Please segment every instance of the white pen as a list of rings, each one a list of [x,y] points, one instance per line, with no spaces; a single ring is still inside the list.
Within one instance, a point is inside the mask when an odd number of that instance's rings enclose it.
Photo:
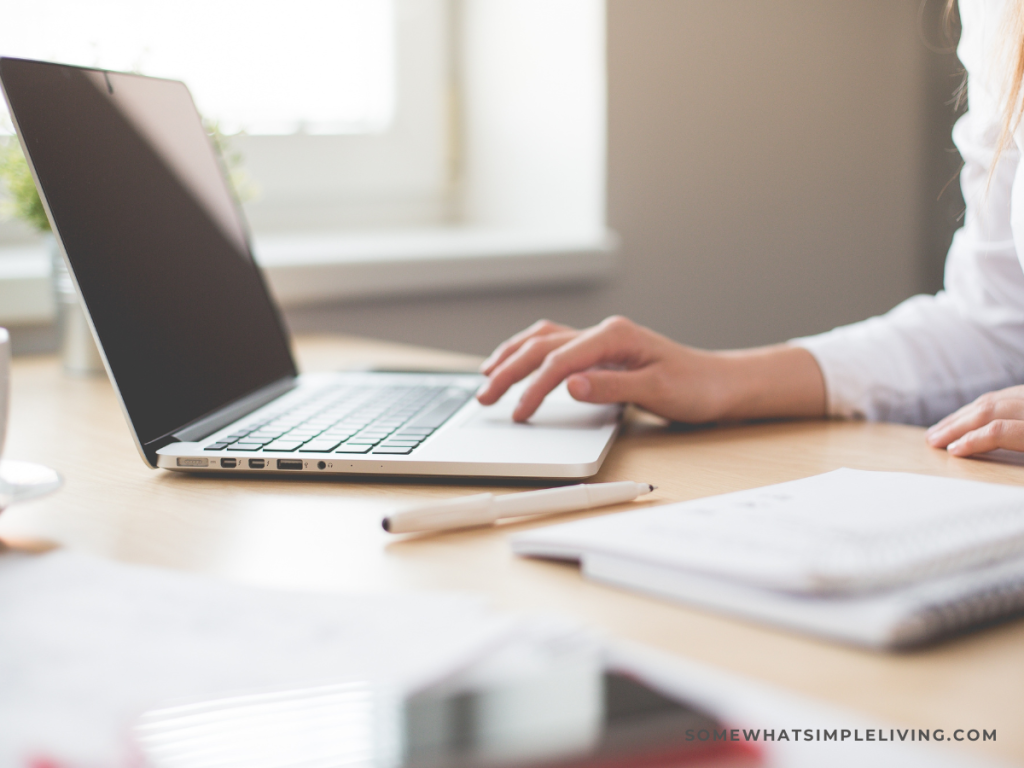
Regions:
[[[397,512],[383,519],[382,523],[384,530],[397,534],[491,525],[499,519],[514,517],[575,511],[630,501],[655,489],[652,484],[623,481],[592,484],[584,484],[503,495],[484,493],[419,506]]]

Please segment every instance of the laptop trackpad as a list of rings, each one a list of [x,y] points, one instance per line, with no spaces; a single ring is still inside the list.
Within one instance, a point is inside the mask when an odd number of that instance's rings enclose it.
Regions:
[[[597,405],[579,402],[573,399],[563,383],[548,396],[527,424],[535,428],[550,428],[580,430],[590,430],[599,428],[615,422],[619,409],[618,405]],[[462,424],[463,428],[472,427],[521,429],[525,426],[512,421],[512,413],[526,385],[521,383],[509,390],[499,402],[489,407],[480,407]]]
[[[600,459],[616,430],[620,406],[587,404],[574,401],[563,386],[550,394],[536,414],[525,424],[513,422],[511,416],[524,385],[519,385],[505,395],[500,402],[487,408],[473,401],[432,439],[427,441],[413,456],[423,461],[441,460],[493,465],[497,474],[502,465],[516,465],[523,475],[546,475],[549,467],[560,467],[559,476],[581,477],[596,470]],[[567,467],[573,468],[573,472],[565,473]]]

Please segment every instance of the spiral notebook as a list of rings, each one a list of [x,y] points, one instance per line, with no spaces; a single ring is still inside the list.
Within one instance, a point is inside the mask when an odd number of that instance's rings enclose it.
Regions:
[[[1024,611],[1024,488],[912,474],[841,469],[823,475],[725,495],[589,519],[527,531],[512,537],[512,548],[521,555],[578,560],[586,577],[655,595],[853,643],[882,648],[906,648]]]

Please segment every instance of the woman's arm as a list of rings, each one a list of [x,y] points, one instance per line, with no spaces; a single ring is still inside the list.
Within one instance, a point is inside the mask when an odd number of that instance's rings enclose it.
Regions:
[[[771,417],[823,416],[825,409],[825,390],[820,370],[812,354],[798,347],[783,345],[741,351],[711,352],[684,346],[622,317],[612,317],[589,329],[577,330],[543,320],[500,346],[481,368],[490,379],[477,395],[481,404],[494,404],[513,384],[536,371],[536,375],[522,395],[512,417],[523,422],[535,412],[547,394],[565,379],[570,393],[577,400],[595,403],[631,402],[672,421],[703,422]]]

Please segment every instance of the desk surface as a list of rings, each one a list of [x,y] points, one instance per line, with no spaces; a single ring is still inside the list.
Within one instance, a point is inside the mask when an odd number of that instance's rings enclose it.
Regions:
[[[470,493],[482,483],[323,479],[198,477],[148,469],[139,458],[108,382],[104,378],[78,379],[65,376],[54,358],[23,358],[14,364],[11,420],[6,457],[46,463],[63,473],[66,488],[56,495],[7,510],[0,517],[0,539],[27,547],[59,544],[121,560],[189,570],[254,584],[331,590],[448,589],[482,591],[504,608],[559,611],[629,639],[852,708],[898,725],[925,728],[998,728],[998,742],[970,747],[1024,763],[1024,621],[1011,622],[925,650],[895,655],[856,650],[584,582],[575,566],[514,558],[505,541],[507,534],[539,523],[522,523],[438,536],[402,539],[388,536],[378,526],[382,511],[417,497],[445,497]],[[635,479],[660,486],[649,503],[676,501],[794,479],[842,467],[906,471],[1024,485],[1024,466],[953,458],[925,446],[922,429],[896,425],[814,421],[675,430],[646,415],[632,415],[597,480]],[[353,339],[305,338],[296,349],[303,370],[329,370],[366,363],[457,368],[475,364],[475,358]]]

